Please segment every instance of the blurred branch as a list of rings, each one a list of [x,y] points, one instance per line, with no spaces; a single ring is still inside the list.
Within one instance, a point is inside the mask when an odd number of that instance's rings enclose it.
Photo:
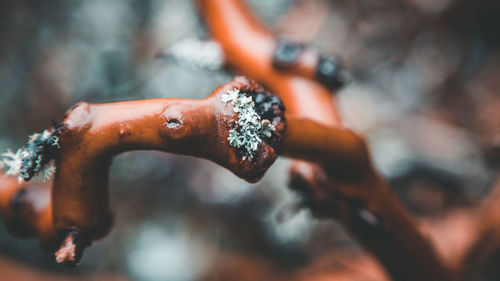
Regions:
[[[284,142],[284,151],[290,151],[289,156],[298,156],[321,164],[321,168],[297,162],[292,167],[292,177],[302,183],[298,188],[305,197],[306,204],[317,216],[339,219],[354,236],[368,249],[375,253],[395,280],[452,280],[452,274],[446,268],[427,239],[418,232],[415,224],[397,198],[373,168],[370,162],[367,149],[362,138],[354,136],[336,135],[342,126],[335,107],[326,88],[310,80],[312,75],[305,75],[302,71],[284,73],[279,69],[269,67],[273,62],[273,50],[279,42],[257,21],[241,0],[219,0],[215,1],[199,0],[200,10],[212,35],[221,45],[225,53],[227,63],[231,66],[268,87],[283,100],[288,113],[307,119],[318,120],[319,125],[306,120],[293,124],[288,123],[286,138]],[[346,152],[352,157],[344,163],[336,163],[333,156],[339,152]],[[338,147],[331,146],[330,137],[341,143]],[[328,154],[328,149],[339,149],[333,155]],[[297,139],[289,137],[297,135]]]
[[[300,0],[294,2],[285,15],[280,17],[275,27],[276,31],[282,36],[297,42],[309,42],[316,36],[328,17],[331,6],[330,2],[326,0]]]
[[[34,280],[41,281],[109,281],[126,281],[129,279],[110,273],[92,274],[76,276],[67,275],[59,274],[52,273],[41,270],[35,269],[31,267],[13,262],[4,258],[0,258],[0,270],[2,273],[2,280],[30,281]]]

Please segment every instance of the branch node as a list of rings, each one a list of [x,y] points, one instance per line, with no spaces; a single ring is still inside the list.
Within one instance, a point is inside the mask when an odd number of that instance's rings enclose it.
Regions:
[[[55,258],[57,263],[62,263],[70,267],[77,266],[80,262],[83,255],[83,250],[90,244],[88,239],[84,238],[79,231],[75,230],[70,230],[66,235],[62,242],[60,247],[55,253]]]
[[[317,66],[316,73],[317,79],[327,87],[332,90],[336,90],[341,88],[352,80],[352,75],[345,69],[333,58],[328,57],[321,55]]]

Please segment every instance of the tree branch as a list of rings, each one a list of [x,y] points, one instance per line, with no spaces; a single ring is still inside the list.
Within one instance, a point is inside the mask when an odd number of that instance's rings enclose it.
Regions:
[[[296,162],[292,165],[292,186],[303,194],[304,204],[311,208],[316,216],[339,219],[344,225],[365,248],[375,253],[395,280],[454,280],[453,276],[438,257],[429,241],[420,233],[405,209],[370,163],[368,151],[362,138],[343,128],[335,106],[327,89],[310,79],[319,77],[312,70],[321,66],[320,57],[309,51],[304,52],[302,47],[279,43],[254,17],[240,0],[198,0],[201,12],[213,37],[222,47],[229,65],[268,87],[283,100],[288,114],[295,116],[298,120],[288,117],[288,123],[283,145],[283,152],[286,156],[301,158],[318,163],[320,167],[308,163]],[[289,50],[292,54],[289,65],[276,63],[275,49]]]
[[[50,184],[30,183],[29,185],[25,183],[19,183],[17,180],[10,177],[0,176],[0,214],[5,224],[8,231],[14,235],[25,238],[36,236],[43,248],[54,250],[58,246],[55,242],[55,233],[52,222],[52,214],[50,202]]]

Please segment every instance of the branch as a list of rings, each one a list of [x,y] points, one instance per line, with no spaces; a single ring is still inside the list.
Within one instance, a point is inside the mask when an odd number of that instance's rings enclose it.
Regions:
[[[33,237],[37,237],[43,248],[54,250],[59,246],[55,242],[56,237],[52,222],[52,215],[50,201],[50,184],[30,183],[29,185],[25,183],[20,183],[15,179],[8,177],[0,176],[0,214],[5,224],[8,231],[14,235],[25,238]]]
[[[96,273],[73,275],[64,274],[51,272],[46,270],[36,269],[31,266],[25,265],[2,258],[0,258],[0,272],[2,272],[2,280],[30,281],[34,280],[41,281],[87,281],[91,280],[96,281],[128,281],[128,279],[115,273],[110,272]]]
[[[500,210],[500,178],[498,178],[486,199],[483,200],[482,204],[470,212],[473,213],[468,217],[474,227],[463,231],[472,232],[474,239],[465,248],[466,252],[461,255],[462,259],[459,264],[458,270],[460,270],[460,274],[470,279],[489,274],[496,271],[498,258],[500,255],[500,216],[498,215]]]
[[[250,182],[258,181],[276,158],[284,125],[283,107],[278,99],[274,99],[258,85],[243,78],[236,78],[235,80],[214,90],[210,96],[202,100],[160,99],[98,104],[79,103],[68,112],[63,122],[59,137],[61,148],[57,157],[57,169],[52,193],[54,225],[61,237],[66,239],[63,246],[66,250],[59,252],[58,261],[72,264],[77,262],[81,251],[93,241],[102,237],[109,231],[112,221],[112,215],[108,205],[108,172],[113,156],[124,151],[150,149],[205,158],[210,160],[230,170],[238,176]],[[248,124],[236,127],[244,113],[237,113],[234,105],[226,101],[224,96],[236,89],[252,99],[263,125],[266,119],[275,128],[269,138],[261,136],[262,141],[253,143],[252,147],[256,156],[252,160],[252,154],[242,148],[230,143],[230,131],[234,130],[242,132]],[[75,238],[79,239],[76,248],[73,242]]]
[[[318,82],[332,89],[338,89],[345,83],[348,78],[345,70],[331,58],[322,55],[315,49],[302,45],[275,39],[273,35],[261,24],[252,15],[242,1],[224,0],[197,0],[200,11],[212,36],[221,46],[224,52],[226,63],[243,74],[259,82],[283,99],[288,110],[294,112],[318,107],[318,110],[322,110],[321,104],[315,103],[319,101],[331,103],[331,96],[329,90],[321,86]],[[296,101],[304,101],[306,97],[312,99],[305,104],[292,104],[292,99]],[[287,102],[283,95],[290,92],[291,100]],[[333,112],[324,112],[329,115],[337,115]],[[317,113],[322,116],[322,112]]]
[[[45,155],[44,146],[40,146],[36,153],[26,153],[33,143],[29,143],[20,153],[26,157],[14,163],[25,163],[16,170],[37,171],[28,167],[55,158],[57,169],[52,191],[52,221],[50,208],[42,209],[50,218],[32,232],[38,235],[38,228],[51,230],[53,243],[63,243],[56,253],[57,261],[72,265],[78,263],[85,248],[108,232],[112,222],[112,216],[108,203],[108,172],[113,156],[125,151],[141,149],[151,149],[205,158],[210,160],[230,170],[238,176],[250,182],[258,181],[275,160],[279,153],[297,158],[305,158],[319,162],[323,161],[332,167],[352,163],[357,166],[357,137],[347,129],[331,130],[312,121],[299,119],[290,116],[288,129],[285,128],[285,118],[281,102],[255,83],[239,77],[213,91],[211,95],[203,100],[159,99],[98,104],[79,103],[68,111],[59,129],[55,130],[60,149]],[[258,141],[240,138],[252,133],[250,129],[260,125],[263,129],[266,122],[272,130],[257,137]],[[242,104],[251,104],[256,116],[251,115]],[[231,93],[240,93],[241,100],[231,99]],[[10,192],[4,198],[15,198]],[[256,117],[261,123],[251,123]],[[32,178],[33,174],[27,174],[26,179]],[[27,216],[18,220],[30,220]],[[250,145],[238,145],[245,142]],[[236,136],[234,140],[231,130]],[[304,132],[310,136],[304,137]]]
[[[341,221],[344,225],[365,248],[375,253],[395,280],[453,280],[452,274],[443,264],[428,240],[419,233],[414,222],[387,185],[371,165],[369,155],[363,139],[342,127],[336,108],[327,89],[311,79],[318,80],[331,87],[315,74],[322,72],[313,69],[321,69],[321,56],[299,45],[280,43],[253,16],[241,0],[198,0],[200,10],[214,39],[222,46],[228,64],[269,88],[282,99],[287,109],[287,129],[283,144],[283,154],[292,157],[301,158],[318,163],[320,167],[308,163],[296,162],[292,165],[292,185],[304,195],[304,204],[311,208],[314,214],[320,217],[335,218]],[[342,77],[341,72],[332,71],[336,77]],[[324,69],[336,69],[332,64]],[[290,115],[298,119],[293,121]]]

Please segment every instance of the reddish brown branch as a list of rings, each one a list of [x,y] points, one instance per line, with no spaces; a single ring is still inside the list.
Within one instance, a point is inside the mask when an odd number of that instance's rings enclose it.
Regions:
[[[359,138],[346,129],[329,130],[325,127],[308,120],[298,119],[292,116],[288,122],[290,127],[285,131],[284,117],[280,106],[269,108],[264,113],[272,122],[275,128],[272,139],[263,141],[258,145],[257,156],[250,160],[244,160],[236,148],[230,145],[228,139],[229,133],[238,117],[231,104],[223,101],[221,96],[235,88],[244,93],[265,93],[264,89],[254,83],[242,78],[236,78],[234,81],[218,88],[207,98],[203,100],[162,99],[98,104],[81,103],[71,109],[67,114],[58,133],[60,149],[55,156],[58,167],[52,191],[52,222],[62,242],[61,249],[56,253],[58,261],[70,264],[77,263],[84,247],[106,234],[111,225],[112,216],[108,204],[107,180],[109,167],[113,156],[124,151],[138,149],[152,149],[206,158],[215,162],[248,181],[253,182],[259,180],[278,155],[281,141],[285,144],[281,153],[298,158],[304,158],[325,164],[333,168],[352,164],[355,170],[359,160],[366,162],[366,153],[358,151]],[[260,108],[259,100],[255,99],[256,107]],[[11,198],[13,195],[6,194],[5,198]],[[50,219],[50,209],[45,209],[48,213]],[[52,223],[47,223],[50,230]],[[301,126],[307,126],[301,131]]]
[[[32,183],[28,185],[24,183],[20,184],[16,179],[8,177],[0,176],[0,214],[6,226],[8,231],[17,236],[28,238],[29,237],[36,237],[44,248],[50,249],[54,249],[58,246],[54,243],[56,237],[52,222],[52,215],[50,201],[50,184],[42,184]]]
[[[463,253],[460,253],[457,263],[457,269],[461,275],[469,279],[494,273],[497,269],[497,262],[500,257],[500,218],[499,214],[500,208],[500,178],[498,178],[492,189],[487,197],[478,208],[471,210],[466,218],[468,223],[473,226],[468,229],[463,229],[466,235],[469,234],[473,239],[469,240],[464,247]]]
[[[77,233],[80,241],[92,241],[100,238],[106,234],[111,226],[112,216],[108,204],[108,172],[113,156],[124,151],[142,149],[151,149],[206,158],[230,170],[247,181],[254,182],[260,179],[268,168],[276,160],[279,143],[284,127],[282,112],[278,108],[271,112],[270,118],[276,130],[273,135],[273,140],[264,141],[259,144],[256,158],[251,160],[243,160],[236,148],[230,145],[228,139],[229,133],[238,117],[230,103],[223,102],[221,96],[235,88],[244,93],[264,93],[263,88],[243,78],[237,78],[232,82],[217,88],[210,96],[203,100],[161,99],[99,104],[80,103],[67,113],[59,138],[61,147],[60,153],[57,158],[57,170],[52,193],[54,226],[63,236]],[[72,256],[61,250],[60,261],[67,261]]]
[[[273,51],[280,43],[253,16],[241,0],[199,0],[200,9],[213,37],[220,43],[225,53],[227,62],[233,67],[268,87],[283,100],[288,112],[288,125],[284,140],[283,153],[288,156],[301,158],[321,164],[321,168],[313,165],[296,162],[292,167],[292,177],[300,182],[298,189],[303,193],[305,202],[317,216],[339,219],[364,246],[376,254],[395,280],[453,280],[452,274],[443,265],[429,241],[418,232],[415,223],[371,165],[366,147],[362,139],[349,131],[342,128],[336,108],[328,94],[328,90],[310,79],[315,77],[312,70],[319,65],[318,55],[307,51],[299,51],[294,62],[283,67],[278,66],[273,59]]]
[[[60,274],[44,270],[36,269],[31,266],[21,264],[4,258],[0,258],[0,271],[2,280],[29,281],[37,280],[38,281],[127,281],[129,279],[114,273],[100,273],[82,274],[75,276],[74,275]]]
[[[276,24],[275,28],[280,35],[298,42],[308,42],[318,35],[321,28],[330,14],[330,1],[326,0],[301,0],[297,1],[294,1],[290,8],[286,12],[283,16],[280,16]]]
[[[333,106],[330,91],[313,80],[316,66],[308,54],[304,54],[304,63],[297,63],[298,69],[308,69],[308,75],[298,76],[278,70],[273,67],[273,55],[278,42],[268,30],[254,18],[242,1],[224,0],[197,0],[200,10],[213,38],[220,43],[224,52],[227,64],[236,69],[243,74],[259,82],[282,99],[288,112],[291,112],[298,117],[306,117],[327,125],[339,123],[339,117]],[[293,68],[289,72],[293,73]]]
[[[317,216],[323,218],[335,218],[340,221],[361,244],[377,256],[390,274],[396,280],[451,280],[455,279],[438,256],[432,245],[417,229],[416,224],[384,181],[371,167],[366,149],[361,140],[347,130],[343,131],[325,128],[316,134],[312,129],[320,125],[314,124],[308,124],[307,128],[312,128],[298,140],[289,133],[296,124],[289,121],[283,149],[292,156],[302,156],[321,164],[323,168],[310,173],[306,173],[300,170],[300,166],[296,165],[292,171],[293,185],[304,197],[305,203],[313,212]]]

